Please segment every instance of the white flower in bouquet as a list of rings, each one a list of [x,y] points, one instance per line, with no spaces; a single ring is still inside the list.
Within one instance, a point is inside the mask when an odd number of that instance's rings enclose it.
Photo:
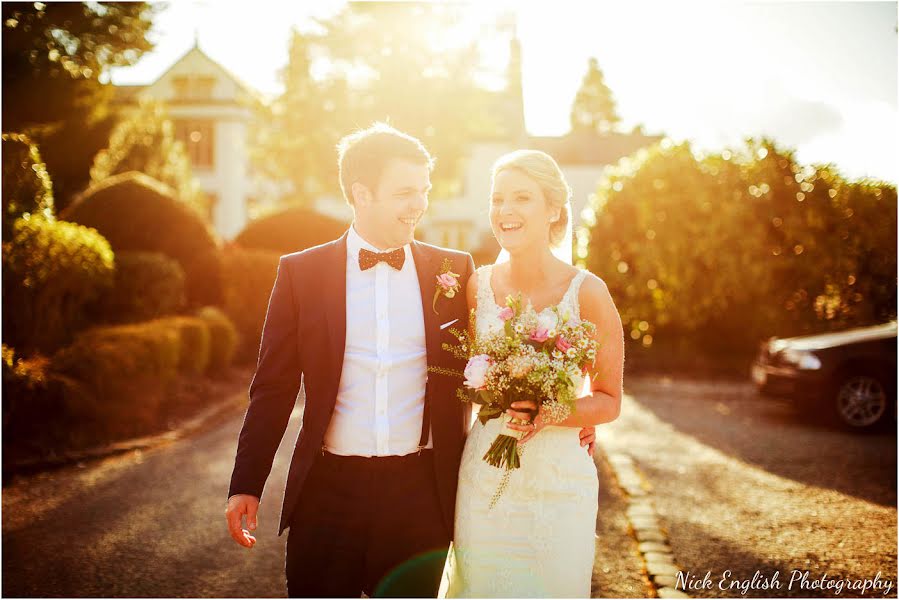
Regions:
[[[477,390],[485,388],[487,372],[491,365],[491,357],[485,354],[480,354],[470,358],[464,370],[464,374],[465,378],[464,385],[469,388]]]

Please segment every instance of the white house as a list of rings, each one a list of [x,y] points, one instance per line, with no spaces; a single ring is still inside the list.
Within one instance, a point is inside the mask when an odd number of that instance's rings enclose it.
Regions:
[[[275,199],[282,193],[281,186],[254,175],[249,159],[248,136],[254,121],[253,103],[261,102],[255,92],[200,49],[197,43],[156,80],[148,85],[117,86],[116,101],[127,110],[129,106],[136,107],[142,98],[163,101],[175,127],[176,137],[183,142],[190,158],[194,174],[211,200],[211,220],[218,233],[227,240],[241,231],[247,222],[256,198]]]

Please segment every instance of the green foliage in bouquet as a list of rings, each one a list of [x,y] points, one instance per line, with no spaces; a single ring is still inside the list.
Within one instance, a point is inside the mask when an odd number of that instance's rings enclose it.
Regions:
[[[450,330],[460,343],[443,345],[444,349],[452,353],[456,358],[469,360],[464,371],[465,385],[456,392],[460,399],[481,405],[478,418],[482,424],[502,416],[515,401],[530,400],[538,404],[537,412],[525,409],[534,417],[541,412],[549,411],[552,421],[562,421],[575,410],[578,391],[575,382],[595,360],[597,345],[591,336],[595,328],[592,323],[571,319],[572,315],[563,313],[557,306],[538,314],[530,305],[524,307],[519,294],[508,297],[499,317],[504,321],[502,332],[479,337],[457,329]],[[513,435],[500,434],[483,458],[493,466],[509,469],[520,468],[517,440]],[[473,310],[470,321],[474,323]]]

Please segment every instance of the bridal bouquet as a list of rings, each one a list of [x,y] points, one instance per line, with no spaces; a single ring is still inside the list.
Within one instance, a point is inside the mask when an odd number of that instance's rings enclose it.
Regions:
[[[459,341],[457,345],[443,344],[444,348],[460,359],[467,359],[464,375],[464,387],[456,391],[460,399],[481,405],[477,418],[483,423],[503,415],[515,400],[534,400],[539,407],[536,414],[542,413],[546,422],[553,423],[563,421],[574,411],[578,392],[575,384],[595,360],[597,345],[592,336],[595,327],[591,322],[572,319],[571,315],[554,307],[538,314],[530,305],[523,309],[520,295],[507,297],[499,316],[504,322],[504,328],[495,334],[478,338],[456,329],[449,330]],[[506,428],[499,434],[483,458],[490,465],[505,468],[509,471],[520,467],[518,443],[520,432]],[[474,313],[472,309],[471,322],[474,331]]]

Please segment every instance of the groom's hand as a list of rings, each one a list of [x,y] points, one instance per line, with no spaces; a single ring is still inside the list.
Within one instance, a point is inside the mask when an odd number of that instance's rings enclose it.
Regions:
[[[256,544],[256,538],[246,529],[242,529],[242,517],[246,515],[248,529],[254,531],[257,527],[257,515],[259,503],[259,498],[246,494],[235,494],[228,499],[226,511],[226,517],[230,535],[237,543],[250,549]]]
[[[595,426],[588,427],[585,427],[580,430],[579,434],[581,446],[587,446],[588,455],[592,457],[594,454],[596,434],[595,433]]]

